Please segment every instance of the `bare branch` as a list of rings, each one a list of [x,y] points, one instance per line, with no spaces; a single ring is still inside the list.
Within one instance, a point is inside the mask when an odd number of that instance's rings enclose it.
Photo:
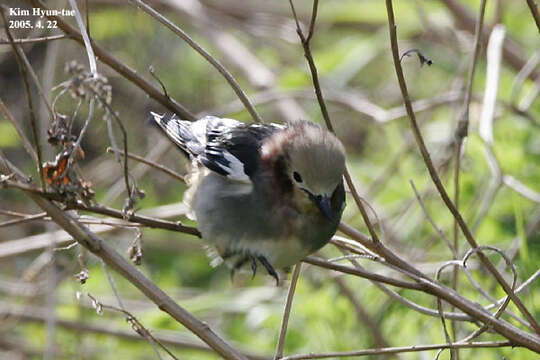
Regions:
[[[93,50],[97,58],[102,62],[108,65],[121,75],[133,83],[151,97],[176,114],[187,120],[194,120],[197,118],[187,108],[173,99],[168,97],[163,94],[135,71],[124,64],[119,60],[107,52],[93,41],[91,41]],[[59,28],[68,36],[83,46],[84,42],[81,34],[74,28],[58,16],[47,15],[48,19],[56,21]],[[42,0],[29,0],[33,6],[44,10],[48,10]]]
[[[231,86],[236,94],[243,103],[255,122],[262,122],[260,115],[259,115],[249,99],[241,88],[236,80],[230,72],[216,59],[204,49],[194,40],[181,29],[165,17],[150,6],[140,0],[129,0],[135,3],[139,8],[163,24],[171,30],[208,61],[213,66],[217,69],[220,74],[224,76],[224,77]]]
[[[477,243],[461,215],[448,195],[433,164],[424,142],[414,114],[399,59],[399,54],[394,16],[392,4],[392,0],[386,0],[389,23],[389,28],[392,52],[396,73],[411,125],[412,130],[425,163],[432,179],[444,202],[457,221],[469,244],[474,248],[478,247]],[[485,255],[479,252],[479,258],[486,267],[494,276],[512,300],[538,333],[540,333],[540,326],[518,297],[514,294],[509,285],[496,268]]]
[[[285,341],[288,324],[290,313],[292,307],[292,303],[296,287],[297,282],[300,274],[302,262],[295,265],[290,284],[285,305],[279,337],[275,355],[273,359],[277,359],[282,358]]]
[[[281,358],[281,360],[294,360],[315,359],[319,359],[343,357],[355,357],[376,355],[391,354],[425,351],[443,349],[484,348],[515,347],[515,345],[508,341],[496,341],[492,342],[455,343],[447,344],[425,345],[417,345],[402,347],[395,347],[376,349],[370,349],[354,351],[312,354],[298,355],[289,356]]]
[[[218,335],[213,332],[208,325],[200,321],[180,306],[165,293],[116,252],[110,245],[91,232],[84,226],[61,210],[50,202],[32,193],[27,194],[39,206],[49,214],[53,220],[71,235],[80,244],[99,257],[128,280],[140,290],[159,307],[162,311],[166,312],[203,340],[219,354],[227,359],[247,359],[221,339]]]

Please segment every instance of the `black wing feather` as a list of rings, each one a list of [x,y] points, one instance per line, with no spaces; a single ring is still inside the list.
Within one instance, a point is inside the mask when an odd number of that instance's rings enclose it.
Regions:
[[[226,119],[210,116],[205,117],[195,122],[180,120],[174,115],[169,117],[152,113],[154,119],[166,133],[170,139],[186,153],[193,157],[210,170],[238,181],[245,181],[252,176],[257,169],[260,157],[259,150],[263,140],[267,137],[284,128],[283,126],[274,124],[257,124],[247,125],[231,119]]]

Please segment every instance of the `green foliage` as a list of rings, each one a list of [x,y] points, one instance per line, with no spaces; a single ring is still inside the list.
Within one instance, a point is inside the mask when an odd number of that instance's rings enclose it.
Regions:
[[[362,194],[376,212],[377,230],[388,247],[432,276],[439,265],[453,256],[425,217],[410,186],[411,179],[421,193],[426,209],[439,228],[453,241],[454,219],[437,193],[411,133],[408,119],[402,113],[383,123],[372,117],[363,101],[394,114],[403,106],[390,54],[385,5],[383,1],[320,1],[319,18],[311,45],[332,120],[347,150],[348,166]],[[142,230],[143,263],[137,268],[194,315],[208,323],[221,336],[257,354],[273,355],[276,347],[288,282],[278,288],[262,270],[253,280],[249,274],[236,274],[232,281],[226,266],[211,267],[202,240],[174,232],[146,228]],[[357,350],[376,346],[373,326],[362,321],[351,301],[337,287],[332,277],[340,275],[390,346],[445,343],[440,318],[423,315],[394,301],[366,280],[304,265],[294,300],[285,345],[285,354]],[[235,106],[231,114],[220,109],[238,99],[220,74],[197,53],[154,19],[129,6],[92,4],[90,18],[92,39],[161,90],[147,70],[151,64],[170,95],[195,113],[205,112],[251,122],[248,112]],[[481,53],[474,80],[469,131],[460,168],[459,208],[479,244],[495,246],[513,255],[520,283],[537,271],[540,263],[540,232],[529,228],[538,216],[538,203],[504,185],[499,188],[485,214],[480,213],[494,178],[486,158],[486,145],[478,133],[486,75],[485,50]],[[244,70],[229,62],[207,33],[206,23],[166,5],[159,9],[230,69],[249,96],[302,91],[296,102],[312,119],[322,123],[319,107],[313,96],[312,80],[292,23],[288,7],[280,7],[269,1],[260,14],[220,8],[220,1],[202,1],[221,19],[223,30],[235,36],[275,75],[275,88],[259,89],[247,81]],[[458,22],[441,2],[394,1],[400,52],[418,48],[435,63],[421,67],[415,54],[401,60],[412,100],[432,100],[461,89],[459,82],[465,80],[471,58],[471,34],[457,28]],[[540,102],[537,97],[524,116],[514,109],[538,86],[528,79],[514,95],[517,69],[504,62],[501,70],[495,119],[493,152],[503,174],[510,175],[537,194],[540,190]],[[56,293],[58,318],[131,331],[122,314],[109,310],[98,316],[89,301],[88,292],[104,304],[119,306],[102,267],[91,254],[85,258],[90,277],[83,286],[71,276],[79,271],[78,248],[55,254],[57,272],[64,277]],[[113,85],[113,106],[127,128],[130,152],[143,155],[151,154],[162,135],[144,124],[149,110],[164,112],[164,108],[101,63],[99,69]],[[454,133],[462,104],[461,97],[416,111],[426,143],[450,196],[454,198]],[[117,337],[68,330],[58,324],[54,339],[64,358],[91,359],[153,359],[157,356],[149,342],[137,342]],[[122,209],[125,192],[113,199],[110,193],[115,183],[123,184],[122,169],[111,154],[103,155],[109,141],[101,109],[96,115],[82,144],[87,156],[80,164],[84,175],[93,184],[98,202]],[[125,305],[153,334],[179,334],[194,339],[186,329],[151,303],[127,281],[111,270]],[[135,205],[137,212],[182,201],[186,185],[154,169],[133,171],[137,162],[130,160],[130,169],[147,196]],[[502,21],[527,57],[538,51],[538,33],[524,1],[503,2]],[[5,121],[0,122],[0,149],[15,153],[16,164],[37,179],[35,165],[30,163],[13,126]],[[460,359],[537,359],[531,350],[508,348],[460,350]],[[43,350],[48,335],[43,323],[14,324],[12,334],[25,340],[28,346]],[[494,297],[503,298],[504,292],[473,256],[469,265],[473,278]],[[125,256],[136,234],[131,227],[101,235]],[[0,278],[19,278],[37,254],[0,264]],[[538,280],[519,296],[536,318],[540,319],[540,284]],[[64,60],[86,57],[82,48],[69,45],[62,49],[54,83],[68,80],[62,69]],[[23,237],[45,230],[44,224],[23,227],[1,229],[0,241]],[[458,276],[458,291],[466,297],[485,306],[489,305],[461,271]],[[2,203],[21,211],[36,212],[18,192],[1,192]],[[177,149],[166,151],[157,161],[184,174],[186,163]],[[407,299],[436,310],[436,299],[422,292],[392,288]],[[360,231],[368,232],[351,195],[343,219]],[[274,100],[256,106],[265,120],[277,122],[284,120]],[[210,353],[169,346],[180,359],[217,359]],[[370,271],[398,278],[400,274],[361,257],[358,261]],[[57,104],[57,110],[72,115],[77,102],[66,95]],[[296,2],[304,23],[308,24],[312,2]],[[404,354],[399,359],[432,359],[436,351]],[[83,104],[73,127],[80,131],[89,109]],[[478,328],[469,323],[458,323],[459,339]],[[329,258],[343,255],[330,244],[319,252]],[[496,2],[488,2],[487,25],[494,19]],[[460,256],[470,248],[462,235],[458,234]],[[501,336],[486,332],[479,341],[502,340]],[[462,2],[470,12],[477,11],[480,1]],[[53,159],[53,149],[42,140],[46,160]],[[441,282],[450,286],[452,277],[450,269],[442,274]],[[171,219],[193,227],[197,224],[184,216]],[[498,254],[488,254],[494,264],[504,264]],[[524,326],[505,315],[504,319],[526,331]],[[350,95],[352,105],[334,94]],[[25,300],[21,295],[10,295],[13,302]],[[511,303],[508,309],[519,315],[519,310]],[[79,301],[73,295],[78,291],[83,295]],[[446,350],[439,359],[450,358]],[[115,128],[118,142],[122,134]]]

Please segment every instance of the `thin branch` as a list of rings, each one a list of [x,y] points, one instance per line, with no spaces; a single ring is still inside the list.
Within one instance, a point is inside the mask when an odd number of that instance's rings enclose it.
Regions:
[[[304,257],[303,262],[317,266],[353,275],[395,286],[403,288],[419,290],[425,289],[425,286],[423,284],[408,282],[401,280],[385,276],[359,269],[330,262],[323,259],[311,256],[309,256],[305,258]]]
[[[183,225],[179,222],[175,222],[158,219],[143,215],[137,214],[126,215],[122,211],[102,205],[87,205],[80,201],[68,204],[67,209],[72,209],[91,212],[116,218],[145,225],[152,228],[158,228],[181,232],[199,237],[201,236],[199,231],[195,228]],[[32,193],[46,199],[62,202],[65,198],[58,193],[44,192],[31,186],[10,180],[5,180],[0,185],[16,188],[24,191],[28,193]],[[173,205],[179,207],[178,205]]]
[[[107,276],[120,305],[119,308],[99,302],[91,295],[87,293],[88,297],[92,300],[92,304],[96,311],[101,313],[103,309],[115,311],[123,314],[126,320],[131,326],[134,331],[142,337],[146,339],[152,347],[160,360],[162,359],[160,353],[154,344],[158,345],[174,359],[177,360],[179,359],[158,339],[134,316],[124,308],[117,293],[116,286],[102,259],[100,259]]]
[[[279,337],[275,355],[274,358],[276,360],[282,357],[285,341],[288,324],[290,313],[292,307],[292,303],[295,291],[301,268],[302,262],[295,265],[290,284],[285,305]]]
[[[90,231],[76,220],[65,213],[52,203],[32,193],[27,193],[30,198],[39,206],[48,213],[56,223],[73,236],[76,241],[107,263],[109,266],[117,271],[140,290],[162,310],[170,315],[200,338],[216,351],[220,355],[227,359],[245,359],[247,358],[239,353],[212,331],[208,325],[202,322],[181,307],[164,292],[115,251],[109,244]]]
[[[281,360],[294,360],[315,359],[319,359],[343,357],[355,357],[376,355],[391,354],[426,351],[432,350],[445,349],[487,348],[513,347],[517,346],[509,341],[495,341],[491,342],[456,343],[447,344],[425,345],[417,345],[402,347],[394,347],[375,349],[370,349],[354,351],[311,354],[289,356],[281,358]]]
[[[65,329],[74,331],[81,332],[112,336],[121,339],[137,342],[148,341],[138,333],[113,327],[109,324],[91,323],[58,318],[57,325]],[[44,308],[33,306],[24,306],[24,308],[18,305],[14,305],[3,302],[0,302],[0,314],[1,318],[12,317],[22,321],[43,323],[47,317]],[[202,342],[183,336],[176,331],[172,332],[164,332],[160,331],[159,334],[152,334],[158,341],[165,345],[180,348],[208,352],[213,352],[212,349]],[[267,360],[270,358],[251,353],[247,351],[242,351],[249,359],[258,360]]]
[[[51,105],[39,80],[37,75],[33,69],[27,57],[23,51],[21,51],[20,54],[23,61],[33,81],[36,88],[46,107],[51,119],[56,119],[56,114],[53,110]]]
[[[34,162],[38,162],[37,153],[24,133],[22,128],[18,122],[15,119],[0,97],[0,109],[4,114],[6,118],[12,123],[22,141],[24,147],[27,152],[34,161]]]
[[[9,226],[16,225],[28,222],[42,219],[46,217],[46,213],[38,213],[40,214],[30,215],[21,218],[9,220],[8,221],[0,222],[0,228]]]
[[[413,181],[411,180],[410,179],[410,183],[415,195],[426,218],[439,235],[443,240],[451,251],[455,259],[456,257],[457,259],[457,253],[455,248],[450,241],[446,236],[443,231],[439,228],[430,215],[426,208],[422,199],[415,186]]]
[[[473,53],[467,79],[467,83],[460,116],[454,136],[456,141],[455,147],[454,170],[454,203],[457,210],[459,210],[460,190],[460,177],[461,161],[464,139],[468,136],[469,120],[469,111],[472,94],[472,88],[476,66],[480,50],[482,30],[486,4],[486,0],[482,0],[475,25],[475,36],[473,48]],[[457,219],[454,217],[453,230],[453,238],[454,258],[456,261],[458,259],[457,254],[459,251],[459,228]],[[452,288],[457,290],[458,284],[458,267],[453,267]],[[456,332],[456,323],[452,322],[452,329],[454,337]],[[457,355],[453,351],[452,356]]]
[[[74,11],[77,24],[81,32],[84,44],[87,54],[89,62],[90,71],[92,76],[96,76],[97,72],[96,58],[95,57],[90,40],[89,35],[83,21],[75,0],[69,0],[70,5]]]
[[[130,2],[134,2],[139,8],[163,24],[167,27],[187,43],[191,47],[208,61],[226,80],[243,103],[255,122],[261,123],[262,119],[247,96],[242,89],[232,74],[216,59],[180,28],[150,6],[140,0],[130,0]]]
[[[173,99],[168,97],[163,94],[149,82],[143,78],[134,70],[130,68],[99,46],[95,42],[91,41],[92,47],[95,54],[98,59],[109,66],[122,76],[133,83],[151,97],[176,114],[187,120],[194,120],[197,118],[187,108]],[[63,20],[63,18],[58,16],[46,15],[48,19],[56,21],[59,28],[68,36],[83,46],[84,42],[82,35],[73,27]],[[42,0],[27,0],[32,3],[33,7],[45,10],[49,10]]]
[[[539,32],[540,34],[540,15],[538,10],[538,6],[535,0],[527,0],[527,3],[532,15],[534,19]]]
[[[128,153],[128,157],[135,160],[145,164],[161,171],[180,181],[185,182],[185,180],[184,176],[162,165],[152,161],[146,159],[140,156],[130,153]],[[107,147],[107,152],[111,153],[115,153],[113,149],[109,147],[108,149]],[[118,149],[118,153],[123,156],[125,156],[124,152]]]
[[[34,144],[36,153],[37,154],[38,170],[40,178],[40,182],[42,190],[45,190],[46,185],[45,184],[41,148],[38,137],[38,133],[37,122],[31,96],[27,73],[27,69],[21,55],[21,51],[18,45],[14,44],[12,35],[4,12],[4,8],[0,6],[0,14],[3,20],[6,33],[9,39],[15,55],[23,80],[26,98],[29,110],[32,134]]]
[[[478,247],[477,243],[461,215],[449,197],[442,183],[429,155],[415,117],[412,107],[400,62],[399,61],[399,53],[393,9],[392,0],[386,0],[391,45],[395,68],[398,80],[413,132],[421,153],[430,175],[441,197],[448,208],[457,221],[470,246],[474,248]],[[494,276],[524,316],[528,320],[538,333],[540,333],[540,326],[536,320],[524,305],[520,299],[514,294],[509,285],[492,263],[481,251],[478,255],[481,261]]]
[[[38,43],[51,41],[56,40],[63,39],[68,37],[69,36],[65,34],[61,34],[59,35],[55,35],[36,38],[16,39],[13,40],[13,43],[17,44]],[[7,39],[0,38],[0,45],[10,44],[10,41]]]

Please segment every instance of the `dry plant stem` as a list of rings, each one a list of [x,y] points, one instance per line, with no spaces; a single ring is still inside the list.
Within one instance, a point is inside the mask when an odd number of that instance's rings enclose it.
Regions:
[[[525,332],[511,325],[504,321],[494,318],[493,315],[482,308],[466,299],[452,289],[443,286],[428,279],[421,278],[422,282],[421,284],[410,283],[399,281],[379,275],[366,272],[361,272],[349,267],[329,263],[312,257],[311,263],[328,268],[368,278],[372,280],[379,281],[401,287],[423,290],[425,292],[441,298],[460,309],[473,318],[484,323],[489,324],[498,332],[509,339],[515,344],[524,346],[536,352],[540,352],[540,338],[534,335]],[[345,227],[341,224],[341,229],[346,231],[349,235],[358,241],[367,243],[364,245],[368,248],[374,244],[369,239],[359,232],[354,229]],[[37,195],[44,194],[40,191],[25,185],[18,184],[14,187],[25,189],[26,193]],[[8,180],[7,183],[14,183]],[[118,211],[121,217],[122,213]]]
[[[303,262],[317,266],[345,273],[362,277],[371,280],[403,288],[416,290],[420,290],[425,291],[426,287],[424,284],[408,282],[401,280],[388,277],[374,273],[369,272],[365,270],[359,269],[330,262],[323,259],[312,256],[309,256],[305,258],[304,257]]]
[[[86,29],[80,13],[75,0],[69,0],[70,5],[75,13],[75,18],[82,35],[84,44],[87,54],[89,62],[90,71],[93,77],[97,74],[97,68],[95,56],[92,47],[89,36]]]
[[[170,315],[200,338],[216,351],[218,354],[227,359],[246,359],[211,330],[208,325],[200,321],[176,303],[165,293],[121,256],[106,242],[91,232],[83,225],[68,215],[52,203],[32,193],[27,193],[30,198],[39,206],[61,227],[71,235],[80,244],[100,258],[119,273],[140,290],[162,310]]]
[[[173,99],[168,97],[163,94],[149,82],[143,78],[135,71],[107,52],[93,41],[91,41],[93,50],[98,59],[109,66],[125,78],[132,82],[138,87],[151,97],[176,114],[187,120],[194,120],[197,118],[187,108]],[[59,28],[69,37],[76,41],[84,47],[84,42],[81,34],[74,28],[63,20],[62,17],[52,16],[47,16],[48,19],[56,21]],[[41,0],[27,0],[32,3],[33,7],[40,8],[44,10],[48,9]]]
[[[529,8],[534,19],[539,32],[540,34],[540,15],[538,9],[538,4],[534,1],[536,0],[527,0],[527,5],[528,3]]]
[[[132,314],[126,310],[121,303],[120,298],[117,293],[117,290],[113,280],[102,259],[100,259],[102,266],[105,271],[111,286],[119,302],[119,308],[114,306],[104,304],[95,299],[90,293],[86,293],[92,300],[92,302],[95,306],[95,308],[106,309],[118,312],[124,315],[126,322],[130,324],[135,332],[136,332],[147,341],[153,348],[160,360],[161,356],[155,345],[159,345],[162,349],[174,359],[179,360],[160,340],[153,336],[151,332]]]
[[[474,33],[475,21],[474,17],[463,4],[463,2],[456,0],[441,0],[451,12],[459,25],[470,33]],[[516,41],[508,34],[503,45],[503,55],[504,59],[515,71],[519,71],[526,63],[526,58],[523,54],[524,52]],[[538,71],[533,71],[528,76],[531,80],[535,80],[539,78],[540,72]],[[487,39],[488,31],[484,31],[482,38],[482,42],[486,43]]]
[[[456,150],[454,162],[454,205],[459,212],[460,181],[459,180],[461,159],[464,139],[468,136],[469,118],[469,110],[472,93],[472,88],[476,66],[480,50],[480,39],[482,34],[484,17],[486,4],[486,0],[482,0],[475,25],[475,34],[473,54],[468,74],[467,83],[460,118],[459,118],[455,135],[456,144],[455,148]],[[457,219],[454,217],[453,234],[454,260],[457,260],[457,255],[459,252],[459,228]],[[454,265],[452,277],[452,288],[457,290],[458,282],[458,268]],[[453,337],[456,339],[456,323],[451,321]],[[458,356],[456,352],[452,351],[451,357]]]
[[[154,218],[147,216],[135,214],[126,216],[122,211],[102,205],[87,205],[78,200],[77,202],[68,204],[66,210],[74,209],[109,216],[115,218],[126,220],[130,222],[138,223],[153,228],[158,228],[168,230],[176,231],[199,237],[201,237],[200,232],[195,228],[183,225],[179,222],[175,222]],[[26,192],[40,196],[46,199],[62,202],[65,199],[59,194],[48,192],[44,192],[31,186],[14,181],[8,180],[3,182],[3,186],[17,188]]]
[[[185,181],[184,177],[180,174],[164,166],[134,154],[130,153],[128,153],[128,157],[135,160],[145,164],[161,171],[180,181],[185,182]],[[107,147],[107,152],[111,153],[115,153],[113,149],[109,147],[108,149]],[[118,150],[118,153],[123,156],[125,156],[125,152]]]
[[[291,280],[288,292],[282,320],[281,328],[275,355],[274,358],[276,360],[283,356],[283,350],[285,342],[289,318],[292,306],[292,303],[297,283],[301,269],[302,262],[295,265]]]
[[[423,211],[426,218],[429,222],[446,244],[452,253],[456,260],[458,255],[454,246],[446,236],[442,230],[438,227],[430,215],[426,208],[422,199],[415,186],[413,181],[410,179],[410,183],[416,197]]]
[[[498,332],[509,339],[516,344],[520,344],[532,350],[540,353],[540,337],[523,331],[506,322],[496,318],[490,313],[483,308],[465,298],[454,290],[430,279],[422,277],[419,285],[424,285],[423,291],[434,296],[439,297],[454,306],[458,308],[475,319],[485,324],[489,324]],[[384,247],[375,247],[374,243],[367,237],[357,230],[341,222],[339,230],[357,241],[367,248],[379,254],[387,260],[386,253],[390,251]],[[394,254],[393,257],[397,257],[401,262],[402,266],[400,267],[408,271],[415,268]],[[365,277],[371,280],[371,277]],[[380,281],[387,283],[386,281]]]
[[[139,342],[148,341],[143,337],[135,332],[112,327],[108,324],[90,323],[59,318],[56,323],[60,327],[77,332],[91,333],[99,335],[107,335],[130,341]],[[30,306],[24,306],[24,308],[0,301],[0,317],[4,318],[13,317],[25,322],[44,322],[46,318],[46,310],[40,307]],[[203,343],[198,341],[186,339],[175,334],[163,333],[151,335],[157,340],[164,345],[173,347],[208,352],[213,352],[213,350]],[[268,358],[243,351],[249,359],[258,360],[268,360]]]
[[[56,115],[52,108],[50,103],[45,94],[45,92],[39,80],[37,75],[33,69],[28,59],[23,51],[21,51],[20,54],[23,61],[38,91],[38,92],[44,103],[51,119],[55,119]]]
[[[475,248],[479,247],[477,243],[461,215],[449,197],[441,181],[429,155],[415,117],[412,107],[400,62],[399,61],[399,54],[394,16],[392,4],[392,0],[386,0],[389,24],[389,28],[392,52],[396,72],[402,94],[410,121],[412,130],[430,175],[434,183],[444,202],[457,221],[461,230],[471,247]],[[494,276],[521,312],[538,333],[540,333],[540,326],[518,297],[514,294],[509,285],[499,272],[486,256],[481,251],[477,254],[481,261]]]
[[[122,133],[122,137],[123,143],[124,153],[128,154],[128,142],[127,137],[128,135],[123,123],[116,113],[110,106],[107,102],[102,99],[96,94],[94,92],[94,95],[107,110],[109,113],[115,120]],[[129,198],[131,198],[132,194],[135,189],[130,186],[129,177],[128,158],[124,157],[123,168],[124,181],[127,193]]]
[[[31,125],[32,135],[36,153],[37,154],[38,170],[40,178],[40,182],[42,190],[45,190],[44,172],[43,172],[41,147],[39,143],[38,134],[37,121],[31,97],[30,87],[28,82],[27,69],[22,58],[21,50],[17,45],[13,43],[13,38],[10,31],[3,7],[0,7],[0,13],[3,20],[6,33],[15,54],[16,58],[23,80],[27,102],[28,103]]]
[[[41,213],[39,214],[26,216],[22,218],[9,220],[8,221],[0,222],[0,228],[15,225],[32,221],[42,219],[46,217],[46,213]]]
[[[225,78],[244,105],[252,117],[255,122],[263,122],[253,105],[240,86],[232,74],[217,60],[181,29],[161,14],[141,0],[129,0],[135,3],[139,8],[163,24],[171,30],[202,56]]]
[[[297,33],[299,37],[304,50],[304,54],[308,63],[312,77],[313,85],[320,108],[328,130],[335,133],[326,105],[322,92],[315,63],[310,50],[310,41],[312,37],[315,23],[318,5],[318,0],[314,0],[311,20],[309,28],[309,33],[307,37],[305,37],[300,25],[293,2],[292,0],[289,1],[297,29]],[[380,243],[378,236],[363,205],[362,200],[359,195],[348,171],[348,169],[345,169],[344,176],[348,186],[359,209],[372,238],[374,243]]]
[[[425,307],[413,302],[397,293],[396,291],[390,289],[385,285],[380,282],[376,281],[370,280],[373,284],[386,294],[393,299],[410,308],[422,314],[434,317],[439,317],[440,315],[438,311],[430,308]],[[476,321],[471,317],[462,313],[449,312],[445,312],[444,314],[446,318],[451,319],[462,321]],[[350,259],[351,264],[357,269],[363,270],[363,268],[355,259]]]
[[[380,348],[390,346],[381,331],[379,324],[363,305],[356,296],[356,292],[347,285],[343,277],[339,276],[335,276],[334,281],[337,285],[343,295],[348,298],[357,315],[358,322],[364,324],[365,328],[370,331],[374,347]]]
[[[38,158],[36,153],[33,147],[28,139],[24,133],[20,125],[15,119],[0,97],[0,109],[4,114],[6,118],[10,121],[15,128],[18,134],[22,141],[24,147],[27,152],[34,161],[34,162],[38,162]]]
[[[511,347],[515,347],[515,345],[508,341],[496,341],[492,342],[455,343],[447,344],[423,345],[416,345],[404,347],[392,347],[376,349],[369,349],[356,351],[342,352],[324,353],[314,354],[296,355],[284,357],[280,360],[293,360],[316,359],[320,359],[344,357],[353,357],[368,356],[388,354],[393,354],[445,349],[490,348]]]
[[[18,44],[35,43],[46,42],[56,40],[63,39],[67,37],[67,35],[63,34],[59,34],[61,35],[55,35],[37,38],[18,39],[14,39],[12,43]],[[10,40],[0,38],[0,45],[10,44]]]

